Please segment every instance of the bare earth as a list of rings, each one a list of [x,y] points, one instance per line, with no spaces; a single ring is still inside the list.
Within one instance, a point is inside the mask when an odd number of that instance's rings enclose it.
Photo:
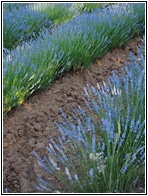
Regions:
[[[38,165],[36,158],[31,151],[35,150],[42,157],[47,153],[45,148],[49,142],[49,138],[52,137],[56,140],[56,139],[59,134],[58,128],[54,125],[54,121],[59,123],[62,118],[59,108],[63,109],[67,116],[71,115],[72,110],[71,107],[75,108],[79,105],[85,109],[84,96],[84,87],[87,83],[96,86],[97,83],[102,83],[111,73],[115,69],[120,71],[123,66],[125,61],[128,61],[129,52],[136,54],[137,50],[137,46],[141,43],[141,36],[133,38],[126,47],[116,48],[109,52],[99,59],[94,62],[89,69],[81,71],[67,73],[61,78],[55,81],[49,90],[37,92],[20,106],[15,108],[10,111],[3,121],[3,182],[4,188],[8,188],[9,193],[35,193],[38,191],[33,187],[33,183],[37,183],[37,175],[41,175],[41,170]],[[138,187],[132,192],[139,192]],[[50,179],[53,181],[52,176]]]

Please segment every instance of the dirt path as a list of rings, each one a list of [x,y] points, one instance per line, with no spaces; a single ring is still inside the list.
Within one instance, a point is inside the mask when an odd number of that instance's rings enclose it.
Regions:
[[[36,191],[33,187],[32,183],[37,183],[37,175],[40,175],[40,171],[35,157],[32,153],[33,150],[37,151],[42,157],[46,152],[45,147],[48,145],[50,136],[56,139],[59,134],[57,128],[54,124],[54,120],[55,121],[60,123],[61,115],[59,108],[62,108],[64,112],[68,115],[70,115],[72,110],[71,107],[75,108],[79,105],[85,109],[84,97],[84,93],[83,88],[87,83],[96,86],[96,83],[100,83],[107,78],[111,71],[116,69],[119,70],[124,66],[123,62],[126,61],[130,51],[136,54],[136,48],[141,42],[141,38],[140,36],[136,38],[133,38],[127,46],[123,48],[116,48],[109,52],[100,59],[95,61],[90,68],[84,71],[70,73],[64,74],[66,75],[55,82],[50,89],[44,92],[39,92],[32,96],[20,106],[10,111],[3,121],[3,171],[4,181],[3,179],[4,188],[7,187],[10,193],[35,193]]]

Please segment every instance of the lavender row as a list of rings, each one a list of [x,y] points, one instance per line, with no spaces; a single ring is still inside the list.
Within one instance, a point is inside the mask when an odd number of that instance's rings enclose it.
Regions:
[[[56,26],[62,24],[60,23],[65,23],[69,20],[75,17],[81,13],[84,12],[90,12],[94,9],[99,8],[103,8],[104,6],[108,6],[108,4],[104,4],[98,3],[95,4],[91,3],[86,4],[80,3],[26,3],[4,3],[3,6],[3,44],[4,48],[11,49],[22,43],[24,41],[26,41],[31,38],[29,37],[36,38],[44,29],[48,29],[49,33],[54,26]]]

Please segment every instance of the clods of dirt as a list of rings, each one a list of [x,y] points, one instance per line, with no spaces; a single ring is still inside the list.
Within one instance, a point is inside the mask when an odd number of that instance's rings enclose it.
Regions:
[[[59,132],[54,122],[60,123],[62,116],[59,108],[63,109],[67,116],[70,116],[73,108],[80,106],[85,109],[84,85],[89,84],[94,86],[98,83],[103,83],[114,69],[120,71],[123,66],[125,61],[128,61],[129,52],[136,54],[137,47],[141,42],[141,36],[132,39],[126,47],[122,48],[117,48],[113,49],[102,57],[94,62],[89,69],[67,73],[61,78],[55,81],[49,90],[40,92],[33,95],[20,106],[11,110],[3,120],[3,182],[4,188],[8,188],[9,193],[36,193],[37,191],[32,184],[37,183],[37,175],[41,175],[42,171],[38,166],[36,158],[33,154],[33,150],[37,152],[42,157],[47,153],[45,148],[48,144],[51,136],[55,139],[59,136]]]

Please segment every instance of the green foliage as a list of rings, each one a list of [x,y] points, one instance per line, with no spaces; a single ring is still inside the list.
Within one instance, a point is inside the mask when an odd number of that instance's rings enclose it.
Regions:
[[[73,18],[75,14],[76,13],[71,10],[70,9],[71,4],[65,3],[36,3],[38,4],[34,4],[30,6],[30,9],[34,10],[40,13],[44,14],[52,21],[54,25],[61,25],[59,24],[64,23]]]
[[[112,3],[74,3],[72,7],[78,10],[79,13],[91,13],[93,10],[98,9],[102,9],[110,5],[112,5]]]
[[[11,12],[15,9],[17,9],[17,10],[22,8],[28,6],[28,3],[4,3],[3,6],[3,10]]]

